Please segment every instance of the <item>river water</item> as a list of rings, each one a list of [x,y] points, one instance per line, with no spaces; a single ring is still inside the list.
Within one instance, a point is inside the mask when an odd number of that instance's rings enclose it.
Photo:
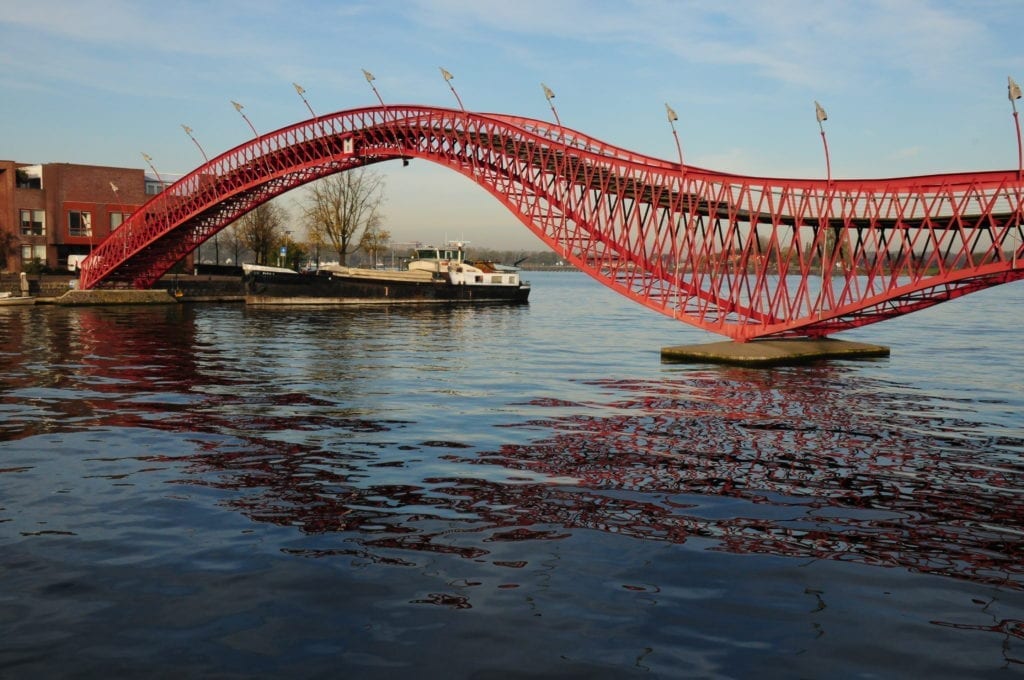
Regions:
[[[863,677],[1004,678],[1024,669],[1024,287],[1012,284],[839,336],[890,345],[891,358],[768,369],[661,364],[660,347],[719,339],[648,311],[577,273],[533,273],[530,305],[485,307],[247,308],[239,304],[65,308],[52,305],[0,310],[0,677],[719,678]]]

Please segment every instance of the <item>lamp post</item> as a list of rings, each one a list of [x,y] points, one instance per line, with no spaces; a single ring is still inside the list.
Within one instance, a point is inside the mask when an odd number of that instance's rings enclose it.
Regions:
[[[380,94],[377,89],[373,83],[375,79],[374,75],[366,69],[362,69],[365,78],[378,100],[382,108],[387,109]]]
[[[193,134],[192,128],[185,124],[181,124],[182,128],[189,137],[200,152],[206,164],[209,164],[209,160],[205,152]],[[194,272],[198,275],[198,266],[202,264],[202,253],[201,249],[202,245],[202,241],[200,240],[196,247],[196,258]]]
[[[190,138],[198,149],[203,157],[205,162],[209,164],[209,160],[205,152],[193,134],[193,129],[183,123],[181,126],[185,132]]]
[[[451,82],[454,77],[451,73],[442,67],[439,67],[442,75],[456,99],[459,105],[460,110],[466,112],[460,97]]]
[[[316,129],[320,132],[321,136],[319,139],[320,144],[326,153],[330,154],[326,140],[327,135],[326,130],[326,126],[319,116],[315,113],[310,104],[305,96],[305,89],[297,83],[293,82],[293,86],[296,92],[303,102],[312,117]]]
[[[670,125],[675,142],[681,170],[681,174],[685,174],[685,168],[682,148],[676,128],[674,123],[679,120],[677,113],[666,101],[665,106],[667,118]]]
[[[109,184],[115,200],[115,207],[120,208],[120,219],[123,224],[125,209],[123,203],[121,203],[119,195],[119,189],[113,181],[110,181]],[[122,237],[122,257],[126,257],[127,245],[127,241]],[[109,233],[113,232],[114,228],[112,226]],[[120,227],[121,223],[117,226]]]
[[[1013,247],[1012,262],[1012,268],[1016,269],[1017,253],[1020,242],[1019,238],[1021,211],[1021,189],[1020,185],[1024,168],[1024,156],[1022,150],[1021,129],[1015,100],[1022,98],[1022,92],[1020,86],[1012,77],[1008,75],[1008,98],[1012,107],[1016,133],[1018,156],[1018,167],[1017,208],[1015,212],[1015,227],[1017,232],[1013,234],[1014,240],[1019,243]]]
[[[1022,181],[1022,171],[1024,171],[1024,155],[1022,155],[1021,131],[1016,103],[1016,100],[1022,98],[1022,92],[1020,87],[1013,78],[1008,76],[1008,98],[1012,106],[1017,138],[1018,162],[1018,181]]]
[[[823,126],[823,121],[827,120],[828,118],[827,114],[823,107],[815,100],[815,105],[816,115],[823,144],[826,164],[827,180],[831,186],[831,174],[829,153],[826,136]]]
[[[231,103],[248,125],[256,138],[258,138],[259,134],[251,122],[248,118],[243,111],[244,106],[236,101],[232,100],[231,99]]]
[[[119,189],[116,184],[112,181],[110,181],[109,184],[115,200],[115,204],[120,204]],[[122,213],[123,211],[123,205],[122,207]]]
[[[555,95],[553,91],[545,84],[541,83],[544,94],[549,104],[549,106],[555,118],[556,123],[561,130],[562,126],[556,109],[553,102]]]
[[[146,162],[149,167],[153,172],[161,186],[161,190],[163,189],[164,183],[161,177],[158,172],[153,165],[151,156],[144,152],[141,152],[142,157]]]
[[[293,82],[293,87],[304,103],[306,107],[309,111],[311,115],[316,121],[317,117],[308,101],[304,95],[305,91],[303,87],[298,84]]]
[[[816,116],[823,145],[825,157],[827,185],[824,198],[823,211],[820,219],[821,239],[820,261],[821,275],[821,288],[817,305],[819,320],[822,318],[827,277],[826,253],[829,230],[829,215],[831,203],[831,191],[832,181],[829,152],[823,122],[828,119],[827,113],[818,102],[814,101]]]
[[[677,150],[680,167],[680,177],[681,181],[680,190],[680,204],[679,209],[681,215],[683,211],[683,193],[686,189],[685,185],[686,175],[683,153],[680,140],[674,123],[678,120],[678,116],[675,110],[666,102],[665,104],[666,116],[671,128]],[[676,232],[673,237],[671,248],[671,255],[673,271],[678,271],[679,265],[679,259],[677,250],[678,236],[678,226]],[[678,220],[682,222],[682,216]]]

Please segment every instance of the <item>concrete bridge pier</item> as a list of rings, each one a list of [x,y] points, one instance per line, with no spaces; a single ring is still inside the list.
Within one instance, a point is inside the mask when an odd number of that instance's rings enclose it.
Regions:
[[[706,344],[666,347],[661,350],[662,361],[668,363],[709,363],[759,367],[807,363],[827,359],[857,359],[889,356],[890,349],[884,346],[826,338],[792,338],[794,339],[756,340],[744,343],[727,341]]]

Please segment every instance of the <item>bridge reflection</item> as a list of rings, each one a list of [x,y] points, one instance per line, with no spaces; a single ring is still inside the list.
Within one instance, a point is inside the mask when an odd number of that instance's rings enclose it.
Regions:
[[[220,488],[222,504],[252,519],[322,537],[293,550],[307,556],[345,555],[366,561],[414,565],[422,554],[449,554],[517,569],[528,565],[500,545],[523,541],[558,541],[587,530],[677,544],[696,541],[712,550],[816,560],[839,560],[922,572],[1024,590],[1024,470],[1019,462],[1024,440],[1019,432],[972,421],[970,411],[838,364],[763,371],[729,368],[675,370],[652,380],[591,382],[575,393],[591,395],[591,402],[561,401],[542,396],[504,405],[515,421],[499,429],[497,446],[417,437],[417,422],[379,417],[346,397],[310,392],[287,382],[270,385],[226,343],[212,342],[216,324],[198,328],[188,309],[138,311],[79,310],[71,314],[78,326],[54,314],[37,319],[38,357],[27,349],[20,374],[8,369],[6,407],[19,409],[1,431],[7,439],[82,427],[137,427],[196,434],[187,452],[140,452],[139,460],[176,466],[179,485]],[[349,357],[335,356],[330,384],[347,383],[356,395],[372,380]],[[42,356],[53,392],[39,391]],[[359,328],[331,327],[324,333],[359,333]],[[41,397],[25,400],[28,387]]]
[[[906,400],[899,386],[867,381],[840,368],[784,372],[707,371],[651,382],[607,382],[592,386],[610,395],[607,404],[569,404],[540,399],[521,404],[524,410],[551,412],[510,427],[510,440],[533,434],[531,440],[482,451],[458,442],[394,443],[400,423],[359,418],[307,417],[299,427],[313,433],[328,428],[345,445],[282,444],[263,437],[248,438],[244,447],[229,451],[217,446],[192,459],[190,471],[217,487],[242,492],[225,503],[257,521],[293,527],[310,534],[344,534],[340,544],[297,551],[307,555],[350,555],[373,561],[413,564],[415,551],[488,559],[496,543],[530,540],[560,540],[584,529],[679,544],[697,538],[708,540],[711,550],[845,561],[919,571],[1014,588],[1024,588],[1024,568],[1018,558],[1024,548],[1024,499],[1020,495],[1024,473],[1005,453],[1024,447],[1024,440],[990,437],[974,424],[937,415],[932,403]],[[269,416],[230,425],[233,431],[268,432],[297,429],[295,419]],[[414,467],[439,453],[452,473],[417,477]]]

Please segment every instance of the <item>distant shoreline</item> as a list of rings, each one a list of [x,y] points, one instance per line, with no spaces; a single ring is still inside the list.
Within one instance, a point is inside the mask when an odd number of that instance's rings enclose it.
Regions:
[[[580,271],[577,267],[562,265],[564,266],[547,265],[528,266],[524,264],[521,264],[517,267],[522,271],[541,271],[564,272],[576,272]]]

